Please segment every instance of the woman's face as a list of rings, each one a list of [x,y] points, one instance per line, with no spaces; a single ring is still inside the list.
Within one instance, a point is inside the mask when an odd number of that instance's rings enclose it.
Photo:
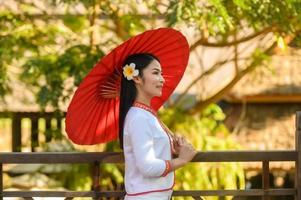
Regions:
[[[162,76],[162,72],[160,63],[158,61],[154,59],[145,69],[144,67],[142,74],[143,74],[142,77],[138,83],[138,85],[136,81],[137,90],[138,88],[138,93],[142,93],[139,95],[144,95],[145,97],[150,99],[155,96],[160,96],[162,95],[162,91],[164,80],[164,78]]]

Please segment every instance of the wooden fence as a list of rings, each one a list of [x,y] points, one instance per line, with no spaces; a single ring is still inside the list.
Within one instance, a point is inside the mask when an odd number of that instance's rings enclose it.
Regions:
[[[66,114],[66,113],[44,112],[0,112],[0,118],[7,118],[11,119],[12,123],[11,133],[12,135],[11,148],[13,152],[21,152],[22,150],[22,128],[21,130],[22,124],[22,119],[29,119],[31,124],[31,151],[34,152],[35,148],[39,146],[39,127],[38,123],[39,119],[44,119],[45,121],[45,133],[43,133],[45,136],[45,142],[50,142],[52,139],[54,135],[53,134],[53,130],[61,130],[62,128],[62,120]],[[56,126],[52,127],[51,123],[52,119],[56,121]],[[60,133],[57,137],[61,137]]]
[[[64,197],[69,200],[75,197],[90,197],[94,199],[99,199],[107,197],[112,197],[121,198],[125,195],[124,191],[99,191],[100,171],[99,165],[107,163],[120,163],[124,162],[122,153],[107,152],[93,153],[72,153],[68,152],[64,153],[0,153],[0,200],[4,197],[22,197],[25,199],[34,199],[31,197]],[[296,117],[296,149],[289,151],[253,151],[199,152],[195,157],[192,162],[262,162],[262,189],[230,190],[188,190],[174,191],[172,196],[190,196],[197,200],[205,196],[233,196],[238,197],[255,196],[260,197],[264,200],[268,200],[272,196],[291,196],[295,198],[295,200],[301,200],[301,166],[300,162],[301,158],[301,112],[297,112]],[[93,167],[93,186],[91,191],[7,191],[3,190],[3,164],[12,164],[15,163],[23,164],[28,163],[49,163],[53,164],[60,163],[67,163],[71,164],[80,163],[90,163]],[[295,162],[295,184],[294,188],[269,188],[269,164],[274,161],[290,161]],[[194,177],[198,179],[203,177]]]

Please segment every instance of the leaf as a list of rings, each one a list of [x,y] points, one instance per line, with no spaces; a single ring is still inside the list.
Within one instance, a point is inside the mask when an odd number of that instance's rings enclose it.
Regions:
[[[248,6],[246,1],[244,0],[233,0],[234,4],[243,9],[249,9],[249,6]]]
[[[283,37],[279,36],[277,38],[277,44],[279,48],[283,51],[285,51],[287,48],[287,44],[285,42]]]
[[[66,26],[74,32],[78,32],[76,33],[82,32],[87,25],[88,22],[87,21],[86,17],[82,16],[75,16],[68,14],[67,14],[63,16],[63,22],[65,26]]]

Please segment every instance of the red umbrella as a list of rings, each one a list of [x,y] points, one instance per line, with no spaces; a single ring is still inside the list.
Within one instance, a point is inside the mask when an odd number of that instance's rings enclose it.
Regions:
[[[172,93],[181,79],[186,68],[189,56],[189,47],[186,38],[180,32],[170,28],[160,28],[153,30],[149,30],[131,38],[117,47],[97,63],[83,80],[76,91],[67,110],[66,121],[66,131],[70,139],[75,143],[88,145],[112,141],[118,139],[119,125],[119,91],[122,72],[122,64],[129,55],[137,53],[150,53],[159,58],[162,69],[163,76],[165,80],[162,91],[162,97],[154,97],[151,101],[151,107],[156,111],[159,109]]]

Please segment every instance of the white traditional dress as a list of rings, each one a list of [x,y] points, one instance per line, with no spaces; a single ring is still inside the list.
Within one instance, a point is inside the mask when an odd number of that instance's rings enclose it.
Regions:
[[[124,137],[123,141],[125,161],[125,187],[126,193],[125,200],[138,200],[143,199],[162,200],[166,200],[170,199],[172,193],[172,189],[174,185],[174,172],[169,172],[168,167],[168,161],[172,160],[171,145],[171,140],[168,134],[164,129],[162,124],[158,119],[154,113],[142,106],[136,107],[137,105],[130,108],[126,116],[124,126]]]

